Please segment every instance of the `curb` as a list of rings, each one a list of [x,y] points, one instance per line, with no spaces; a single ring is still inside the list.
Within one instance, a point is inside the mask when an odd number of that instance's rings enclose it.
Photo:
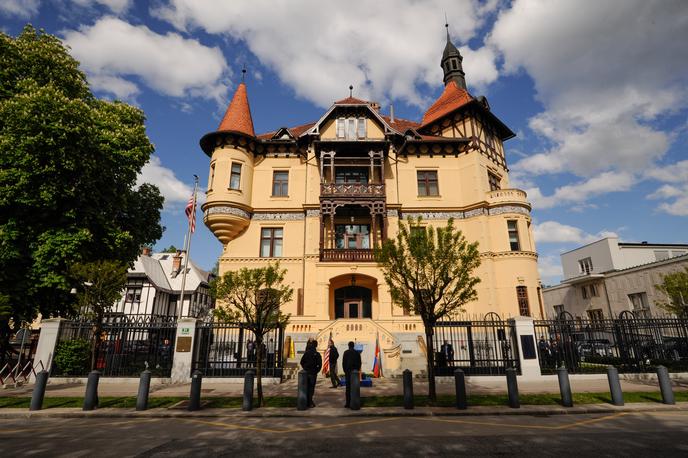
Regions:
[[[38,411],[29,411],[25,409],[7,408],[0,409],[0,419],[63,418],[175,418],[183,419],[194,418],[295,418],[392,417],[427,417],[431,416],[444,417],[523,415],[532,415],[536,416],[655,412],[672,411],[688,411],[688,402],[682,402],[674,405],[635,403],[617,407],[612,405],[596,404],[583,405],[566,408],[558,406],[543,406],[527,405],[518,409],[478,406],[463,411],[445,407],[437,408],[424,407],[411,410],[406,410],[401,407],[395,408],[367,408],[357,411],[353,411],[342,408],[322,408],[304,411],[282,408],[264,408],[246,412],[236,409],[208,409],[192,412],[181,410],[162,408],[138,412],[132,409],[108,408],[92,411],[83,411],[77,408],[57,408]]]

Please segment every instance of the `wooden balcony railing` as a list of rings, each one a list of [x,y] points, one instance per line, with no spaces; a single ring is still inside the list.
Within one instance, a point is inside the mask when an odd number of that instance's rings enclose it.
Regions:
[[[352,197],[385,197],[385,184],[370,184],[348,183],[321,183],[321,196]]]
[[[320,252],[320,261],[327,262],[374,262],[374,251],[371,249],[322,249]]]

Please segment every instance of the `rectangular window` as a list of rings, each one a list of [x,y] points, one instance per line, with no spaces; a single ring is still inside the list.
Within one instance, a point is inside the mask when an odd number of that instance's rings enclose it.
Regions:
[[[590,296],[593,297],[597,297],[599,296],[596,285],[594,284],[590,284],[589,287]]]
[[[362,117],[358,119],[358,123],[357,127],[358,131],[358,138],[362,138],[362,139],[366,138],[366,118]]]
[[[508,220],[507,222],[510,247],[510,251],[520,251],[520,245],[517,224],[517,220]]]
[[[126,293],[126,297],[125,301],[128,303],[139,303],[141,299],[141,295],[142,289],[141,287],[128,287]]]
[[[337,138],[341,139],[345,138],[345,131],[346,133],[345,124],[345,118],[339,118],[338,117],[336,126],[337,128]]]
[[[335,183],[340,184],[347,184],[351,183],[362,184],[367,184],[369,180],[369,168],[365,167],[337,167],[335,170]]]
[[[527,293],[527,286],[516,286],[517,294],[517,299],[519,307],[519,314],[522,316],[530,316],[530,311]]]
[[[437,171],[417,171],[418,193],[419,196],[439,196],[438,187],[438,182]]]
[[[490,190],[491,191],[501,190],[500,182],[500,178],[496,175],[490,172],[488,172],[488,178]]]
[[[578,261],[579,265],[580,273],[585,274],[590,274],[593,270],[593,265],[590,257],[586,258],[585,258]]]
[[[336,248],[341,249],[370,249],[370,226],[362,224],[344,225],[338,224],[335,226],[336,240]]]
[[[236,162],[232,162],[231,169],[230,180],[230,184],[229,188],[233,190],[240,190],[241,174],[241,164]]]
[[[553,308],[555,313],[555,317],[559,317],[560,315],[564,310],[564,305],[562,304],[558,304],[560,305],[554,305]]]
[[[629,301],[633,312],[637,318],[650,318],[650,312],[647,298],[647,294],[644,292],[639,293],[628,294]]]
[[[283,228],[263,228],[261,231],[260,256],[263,257],[282,257],[283,233]]]
[[[356,137],[356,119],[354,118],[347,118],[347,139],[355,139]]]
[[[586,286],[583,286],[581,289],[583,299],[587,299],[588,297],[588,290]]]
[[[211,191],[213,186],[215,171],[215,163],[213,163],[212,165],[211,163],[210,174],[208,184],[208,191]]]
[[[272,196],[288,196],[288,183],[289,171],[273,171],[273,177]]]
[[[603,313],[601,309],[594,309],[592,310],[588,310],[587,312],[588,316],[591,321],[599,321],[603,320]]]

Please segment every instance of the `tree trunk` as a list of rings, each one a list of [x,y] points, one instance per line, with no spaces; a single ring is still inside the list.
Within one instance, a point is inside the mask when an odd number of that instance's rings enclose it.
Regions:
[[[264,400],[262,386],[262,370],[264,354],[263,349],[263,335],[256,335],[256,346],[257,362],[256,369],[257,387],[258,407],[264,407]]]
[[[100,343],[100,339],[102,331],[102,323],[103,317],[101,313],[96,316],[96,322],[94,325],[94,331],[92,351],[91,360],[91,371],[96,369],[96,363],[97,355]]]
[[[427,352],[428,387],[429,391],[428,394],[429,400],[433,405],[436,401],[436,391],[434,367],[434,346],[432,334],[433,330],[432,324],[424,323],[425,328]]]

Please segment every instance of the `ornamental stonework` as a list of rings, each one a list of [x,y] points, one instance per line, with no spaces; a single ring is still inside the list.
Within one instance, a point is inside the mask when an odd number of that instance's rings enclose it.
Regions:
[[[206,215],[219,214],[227,214],[241,217],[247,219],[251,219],[251,214],[244,210],[237,207],[229,206],[216,206],[210,208],[206,210]]]
[[[518,206],[502,206],[489,209],[489,215],[497,215],[507,213],[516,213],[520,214],[529,215],[529,211],[526,208]]]
[[[254,213],[252,220],[270,220],[291,221],[304,220],[304,213],[286,212],[268,212],[266,213]]]
[[[306,217],[319,217],[320,215],[320,210],[318,209],[307,209],[306,212]]]

